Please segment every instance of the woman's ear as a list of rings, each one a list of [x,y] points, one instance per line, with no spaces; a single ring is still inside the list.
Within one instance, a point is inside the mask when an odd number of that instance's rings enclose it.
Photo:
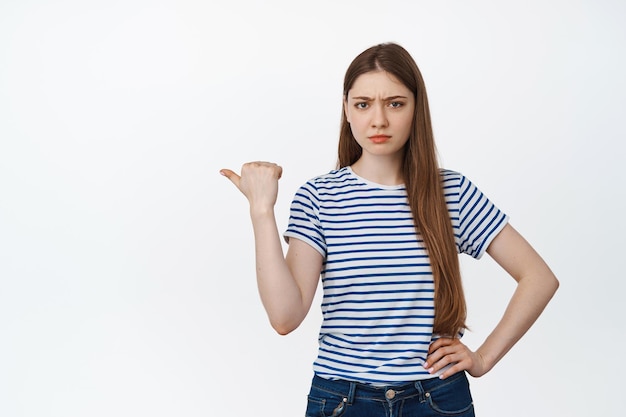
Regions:
[[[347,96],[345,96],[343,102],[343,109],[347,122],[350,123],[350,118],[348,109]]]

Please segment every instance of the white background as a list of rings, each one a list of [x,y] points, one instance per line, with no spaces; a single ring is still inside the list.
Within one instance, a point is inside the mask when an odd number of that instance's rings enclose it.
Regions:
[[[246,201],[218,171],[225,166],[237,170],[247,160],[275,160],[285,168],[276,212],[280,230],[285,229],[291,197],[303,181],[334,168],[340,111],[342,76],[353,56],[375,43],[394,40],[409,49],[426,79],[442,165],[465,173],[496,203],[550,264],[562,283],[559,292],[535,326],[489,375],[471,381],[478,416],[618,416],[623,400],[619,381],[624,371],[624,278],[625,190],[624,157],[626,94],[626,3],[616,0],[503,2],[499,1],[275,1],[113,0],[81,1],[5,0],[0,3],[0,415],[4,417],[81,416],[303,416],[320,318],[317,300],[303,326],[285,338],[272,332],[257,294],[254,273],[252,236]],[[472,331],[464,340],[475,349],[498,320],[515,285],[487,256],[482,261],[463,260]]]

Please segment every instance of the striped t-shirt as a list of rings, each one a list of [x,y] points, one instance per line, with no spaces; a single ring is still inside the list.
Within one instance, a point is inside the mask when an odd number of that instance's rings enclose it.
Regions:
[[[394,384],[433,377],[423,367],[429,345],[433,339],[434,299],[434,285],[430,263],[421,238],[416,232],[404,185],[388,186],[376,184],[357,176],[348,166],[310,180],[298,190],[292,203],[288,228],[284,234],[285,238],[297,238],[309,244],[325,258],[322,270],[323,296],[322,306],[323,322],[320,330],[318,355],[313,367],[316,374],[326,379],[340,379],[375,384]],[[457,172],[441,170],[442,178],[447,205],[453,227],[458,252],[480,258],[492,240],[507,223],[508,217],[496,207],[465,177]]]

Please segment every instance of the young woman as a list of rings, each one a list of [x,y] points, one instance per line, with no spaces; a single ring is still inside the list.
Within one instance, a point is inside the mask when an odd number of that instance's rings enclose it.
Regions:
[[[310,308],[321,274],[323,285],[323,321],[319,337],[319,348],[306,416],[474,416],[474,412],[466,372],[475,377],[483,376],[502,358],[536,320],[558,287],[557,279],[534,249],[509,225],[507,216],[499,210],[463,174],[438,168],[425,86],[417,65],[405,49],[395,44],[381,44],[363,51],[349,66],[344,81],[343,115],[340,134],[338,169],[308,181],[296,194],[291,207],[290,223],[284,237],[290,243],[286,258],[283,253],[273,210],[282,169],[274,163],[254,162],[243,165],[240,176],[227,169],[221,171],[249,200],[256,250],[256,272],[261,299],[274,329],[281,334],[288,334],[302,322]],[[466,310],[457,253],[466,253],[478,259],[486,252],[517,281],[517,288],[500,322],[476,352],[471,350],[460,341],[465,328]]]

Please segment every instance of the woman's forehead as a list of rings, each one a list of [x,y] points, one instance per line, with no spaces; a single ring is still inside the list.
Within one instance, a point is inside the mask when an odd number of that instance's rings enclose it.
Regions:
[[[367,96],[365,97],[386,96],[392,96],[411,95],[409,89],[393,75],[385,71],[371,71],[358,76],[348,92],[349,97]]]

